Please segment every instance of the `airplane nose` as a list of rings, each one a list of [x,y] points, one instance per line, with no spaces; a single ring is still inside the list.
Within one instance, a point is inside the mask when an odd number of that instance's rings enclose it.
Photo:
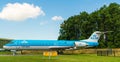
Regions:
[[[6,46],[3,46],[4,49]]]
[[[8,48],[6,47],[8,46],[3,46],[4,49]]]

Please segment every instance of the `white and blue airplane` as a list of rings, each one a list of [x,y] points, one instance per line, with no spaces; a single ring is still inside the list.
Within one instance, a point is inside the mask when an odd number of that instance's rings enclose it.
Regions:
[[[54,49],[53,50],[68,49],[76,49],[78,47],[91,47],[98,46],[99,45],[98,41],[100,37],[100,35],[103,33],[99,31],[95,31],[88,39],[76,41],[64,40],[13,40],[10,42],[4,45],[3,48],[9,50],[32,50],[36,49],[40,50],[38,49],[43,50],[49,50],[52,49],[50,50]]]

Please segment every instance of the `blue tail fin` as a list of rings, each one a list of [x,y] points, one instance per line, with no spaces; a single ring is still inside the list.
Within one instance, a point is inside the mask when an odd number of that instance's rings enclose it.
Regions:
[[[95,42],[99,42],[98,41],[102,33],[99,31],[95,31],[89,38],[88,40]]]

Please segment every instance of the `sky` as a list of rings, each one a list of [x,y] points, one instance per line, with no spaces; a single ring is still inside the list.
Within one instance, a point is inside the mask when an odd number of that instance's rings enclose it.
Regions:
[[[18,39],[23,39],[46,40],[57,40],[58,36],[59,36],[60,24],[65,20],[71,16],[77,15],[81,13],[80,12],[86,11],[86,12],[90,13],[96,10],[97,10],[104,5],[109,5],[111,3],[115,2],[119,4],[120,4],[120,0],[0,0],[0,38]]]

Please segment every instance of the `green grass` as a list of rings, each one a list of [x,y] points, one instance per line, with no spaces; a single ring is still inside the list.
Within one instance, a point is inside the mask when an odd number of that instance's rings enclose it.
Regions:
[[[48,59],[48,57],[44,57],[41,55],[32,55],[26,56],[28,55],[20,56],[0,56],[0,62],[119,62],[120,61],[120,57],[112,57],[108,56],[110,57],[104,56],[97,56],[93,54],[82,54],[78,55],[60,55],[56,57],[51,57],[51,59]]]
[[[13,54],[9,51],[2,51],[1,53],[0,51],[0,55],[9,55]]]

